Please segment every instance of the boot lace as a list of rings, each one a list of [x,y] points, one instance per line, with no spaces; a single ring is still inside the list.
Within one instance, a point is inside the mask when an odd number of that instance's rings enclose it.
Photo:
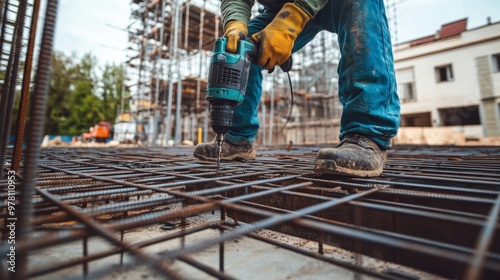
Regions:
[[[351,135],[346,135],[337,146],[338,147],[339,147],[347,143],[357,145],[361,147],[373,150],[374,152],[378,152],[376,148],[371,145],[370,144],[371,140],[362,135],[357,134],[353,134]]]

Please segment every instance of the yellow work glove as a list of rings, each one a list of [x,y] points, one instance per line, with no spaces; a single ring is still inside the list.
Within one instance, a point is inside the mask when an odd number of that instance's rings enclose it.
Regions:
[[[295,40],[311,17],[295,4],[291,3],[286,3],[272,21],[261,31],[251,36],[251,41],[259,48],[256,62],[255,63],[263,67],[267,70],[273,69],[275,65],[283,65],[291,55],[292,50]]]
[[[225,32],[223,36],[224,37],[228,39],[227,41],[226,50],[227,51],[231,53],[236,53],[237,49],[238,41],[244,39],[248,34],[248,29],[246,24],[240,21],[231,21],[226,24],[225,28]]]

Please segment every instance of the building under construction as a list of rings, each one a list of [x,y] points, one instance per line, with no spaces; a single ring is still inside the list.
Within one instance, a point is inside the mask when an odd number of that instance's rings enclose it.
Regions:
[[[264,120],[266,134],[258,136],[269,145],[259,145],[257,160],[224,162],[218,172],[213,162],[200,161],[192,157],[192,147],[76,148],[72,147],[41,148],[50,73],[50,63],[58,5],[58,0],[37,1],[1,1],[1,42],[2,101],[0,181],[0,279],[500,279],[500,149],[490,146],[450,146],[396,145],[390,150],[382,177],[358,178],[314,173],[313,166],[315,155],[330,139],[315,145],[279,144],[278,123],[288,109],[286,88],[277,76],[271,76],[269,89],[261,105],[262,111],[274,121]],[[166,123],[158,120],[157,145],[163,137],[187,140],[190,132],[180,120],[192,114],[194,128],[203,124],[206,107],[203,97],[205,61],[216,33],[204,29],[218,21],[215,13],[208,13],[208,2],[167,2],[159,9],[157,1],[132,1],[132,13],[142,27],[132,34],[131,52],[137,52],[128,63],[137,71],[137,83],[132,85],[133,118],[146,126],[155,120],[171,119]],[[319,100],[330,100],[335,91],[333,84],[322,81],[310,72],[321,72],[320,59],[299,54],[291,76],[297,88],[297,105],[290,124],[306,121],[327,127],[324,116],[335,116],[334,107],[313,106]],[[22,102],[18,119],[14,123],[16,145],[10,147],[6,139],[9,134],[13,102]],[[175,13],[177,20],[159,26],[151,23],[151,16],[165,18]],[[201,68],[199,72],[191,66],[192,76],[184,76],[181,58]],[[306,128],[287,125],[287,135],[293,131],[299,139]],[[188,34],[201,34],[195,41],[172,33],[180,30]],[[156,55],[155,36],[167,39]],[[36,23],[40,10],[43,21],[38,29]],[[32,61],[36,75],[29,75]],[[309,55],[317,52],[305,50]],[[163,136],[162,131],[172,132]]]
[[[223,34],[222,20],[218,12],[218,1],[201,0],[195,1],[138,1],[132,1],[129,29],[128,68],[133,81],[129,86],[131,101],[133,105],[130,114],[131,120],[139,125],[139,130],[152,146],[165,146],[171,139],[175,145],[185,140],[196,142],[211,140],[207,119],[208,113],[208,104],[205,100],[209,59],[215,40]],[[281,71],[265,76],[263,98],[260,106],[261,124],[261,133],[258,138],[261,145],[293,142],[304,144],[315,139],[306,135],[315,134],[321,143],[338,141],[338,121],[341,110],[337,95],[337,75],[336,71],[339,55],[335,36],[327,33],[320,33],[315,40],[294,56],[294,65],[291,74],[292,89],[290,88],[287,76]],[[291,115],[285,132],[283,127],[291,110]],[[293,105],[291,95],[293,90]]]

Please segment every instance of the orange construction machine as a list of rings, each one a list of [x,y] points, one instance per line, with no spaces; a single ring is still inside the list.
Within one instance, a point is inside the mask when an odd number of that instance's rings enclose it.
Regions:
[[[83,133],[82,138],[83,142],[89,142],[93,141],[100,142],[106,142],[106,140],[112,137],[111,134],[111,125],[109,122],[101,121],[93,127],[89,128],[89,133]]]

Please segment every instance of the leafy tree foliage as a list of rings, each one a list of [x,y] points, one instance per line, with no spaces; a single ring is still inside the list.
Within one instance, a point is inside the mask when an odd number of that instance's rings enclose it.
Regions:
[[[99,92],[100,97],[103,102],[103,110],[106,119],[115,119],[118,112],[120,108],[122,98],[124,95],[124,90],[125,70],[124,66],[110,65],[105,65],[102,70],[102,74],[99,85]]]
[[[62,127],[66,124],[66,120],[70,113],[70,109],[71,105],[70,100],[71,96],[73,75],[74,67],[72,58],[64,56],[62,53],[52,53],[51,70],[51,80],[49,88],[45,133],[48,134],[64,134]]]
[[[101,121],[106,121],[114,123],[121,103],[122,97],[125,93],[123,84],[125,76],[125,69],[123,65],[107,64],[102,68],[98,67],[97,59],[89,53],[79,59],[74,55],[70,57],[60,52],[56,52],[52,54],[51,76],[45,133],[55,135],[78,135],[84,132],[88,132],[88,128]]]

